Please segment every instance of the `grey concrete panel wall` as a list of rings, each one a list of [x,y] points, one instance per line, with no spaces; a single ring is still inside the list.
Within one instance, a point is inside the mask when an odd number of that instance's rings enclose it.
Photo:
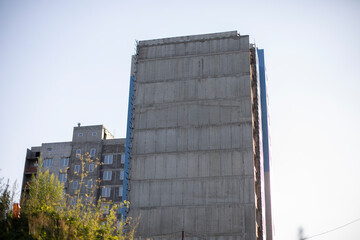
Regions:
[[[138,154],[145,154],[157,152],[159,153],[166,152],[187,151],[206,150],[221,149],[244,148],[248,148],[252,146],[251,135],[251,123],[247,122],[245,123],[241,123],[229,125],[217,125],[189,128],[171,128],[151,130],[151,129],[136,131],[133,132],[134,139],[140,139],[134,143],[133,149],[137,151]],[[183,138],[178,138],[178,136],[187,136]]]
[[[222,205],[214,204],[211,208],[202,206],[188,207],[182,207],[178,206],[163,208],[145,208],[132,210],[134,215],[141,216],[141,224],[138,228],[138,232],[143,232],[147,231],[150,236],[154,239],[163,239],[165,235],[170,235],[172,239],[180,239],[182,229],[187,229],[186,234],[188,236],[197,236],[201,238],[212,239],[255,239],[254,234],[250,233],[255,231],[254,205],[238,204],[230,204]],[[167,229],[160,226],[169,226]],[[217,234],[221,232],[221,237]],[[158,222],[161,224],[156,224]]]
[[[132,141],[130,159],[129,199],[131,203],[129,214],[132,218],[141,215],[137,235],[145,238],[150,237],[154,239],[180,239],[183,230],[188,239],[201,239],[197,237],[216,240],[239,239],[255,239],[254,159],[253,154],[249,46],[249,37],[239,36],[234,31],[225,33],[145,41],[139,43],[136,65],[133,120]],[[196,234],[190,238],[190,233]],[[181,233],[173,235],[169,233]]]
[[[77,143],[84,142],[88,142],[101,141],[103,137],[103,129],[104,129],[103,125],[93,125],[95,126],[78,127],[74,127],[73,134],[73,142],[79,142]]]
[[[150,46],[145,46],[140,48],[139,57],[142,59],[154,59],[168,57],[177,57],[193,55],[209,54],[214,53],[228,52],[239,51],[243,50],[247,51],[249,48],[248,37],[241,37],[239,42],[239,38],[227,38],[214,40],[202,41],[194,41],[178,44],[174,43],[162,44]]]
[[[242,151],[236,150],[197,151],[195,152],[167,153],[143,155],[132,159],[132,168],[137,168],[131,176],[131,181],[144,180],[169,179],[191,178],[196,177],[229,176],[237,175],[253,177],[253,164],[251,163],[252,157],[252,148],[247,148]]]
[[[236,74],[249,75],[250,71],[249,67],[249,50],[244,51],[213,55],[193,56],[178,58],[174,59],[170,58],[140,62],[137,65],[137,78],[138,82],[161,82],[168,81],[167,87],[169,86],[171,81],[187,78],[191,79],[212,77],[231,76]],[[155,93],[155,89],[153,85],[152,87],[148,89],[149,93]],[[170,93],[175,88],[170,88]]]
[[[49,168],[49,172],[54,174],[54,175],[58,177],[60,172],[65,172],[66,167],[62,166],[61,163],[62,165],[61,159],[64,158],[70,158],[72,146],[71,142],[60,142],[56,143],[43,143],[41,147],[41,152],[43,161],[50,158],[53,160],[53,165]]]
[[[253,186],[252,176],[230,176],[228,177],[222,177],[202,178],[171,179],[164,181],[163,179],[159,180],[145,181],[133,181],[132,184],[134,194],[139,194],[141,198],[132,200],[132,204],[138,207],[167,207],[179,205],[194,206],[205,206],[210,207],[214,204],[236,203],[249,204],[253,204],[254,202],[253,195],[248,193]],[[207,199],[203,199],[205,195]]]

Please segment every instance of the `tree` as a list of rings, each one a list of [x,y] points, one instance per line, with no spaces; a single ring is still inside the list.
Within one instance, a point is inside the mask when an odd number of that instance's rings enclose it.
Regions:
[[[29,185],[29,192],[24,202],[24,213],[29,220],[29,224],[30,234],[36,238],[41,239],[61,239],[56,237],[62,237],[61,224],[61,218],[66,207],[64,204],[64,190],[63,186],[53,174],[50,174],[48,169],[44,171],[42,161],[40,158],[38,165],[38,170],[36,176],[34,174]]]
[[[30,234],[36,239],[105,239],[121,240],[133,239],[135,227],[131,227],[129,220],[127,222],[119,221],[116,216],[116,212],[119,207],[129,207],[127,202],[117,205],[100,198],[95,201],[88,201],[88,195],[82,196],[77,192],[75,197],[64,194],[64,185],[52,174],[50,174],[48,170],[44,170],[41,158],[38,164],[38,170],[36,176],[33,176],[29,186],[29,193],[24,202],[25,206],[23,207],[25,216],[29,221]],[[88,155],[85,155],[80,158],[83,162],[88,161],[92,161]],[[86,173],[82,167],[82,173],[81,181],[79,185],[82,186],[84,177]],[[128,232],[123,228],[126,226],[130,226]],[[107,210],[108,214],[104,215],[104,210]]]
[[[3,221],[9,217],[11,213],[11,205],[12,201],[11,196],[12,195],[9,189],[9,179],[4,187],[2,183],[1,185],[0,196],[0,220]]]
[[[12,211],[12,206],[16,193],[16,180],[13,186],[12,191],[10,189],[9,179],[5,185],[3,182],[3,178],[0,178],[0,239],[5,239],[9,240],[16,239],[33,239],[29,234],[27,218],[25,217],[19,219],[13,218]]]

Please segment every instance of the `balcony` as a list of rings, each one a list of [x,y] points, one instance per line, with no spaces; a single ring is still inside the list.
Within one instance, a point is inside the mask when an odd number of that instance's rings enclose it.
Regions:
[[[27,166],[29,167],[25,167],[24,175],[25,174],[33,174],[37,172],[37,167],[35,166]]]

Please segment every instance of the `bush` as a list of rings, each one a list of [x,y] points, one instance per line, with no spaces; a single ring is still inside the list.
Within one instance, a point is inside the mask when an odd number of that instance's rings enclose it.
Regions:
[[[17,239],[33,239],[29,234],[28,222],[26,217],[18,219],[13,218],[12,211],[12,206],[14,198],[16,191],[16,182],[15,182],[12,190],[10,190],[9,180],[6,184],[3,184],[3,178],[0,178],[0,239],[14,240]]]
[[[71,196],[64,194],[64,186],[54,175],[49,173],[49,170],[44,170],[42,160],[39,159],[37,174],[33,176],[29,186],[29,192],[22,200],[22,209],[20,219],[13,219],[11,214],[11,204],[9,204],[9,199],[10,193],[7,188],[2,192],[1,199],[0,213],[2,218],[1,225],[0,239],[84,239],[88,240],[99,239],[124,240],[128,239],[133,240],[135,228],[128,219],[126,222],[117,219],[116,214],[119,207],[128,207],[128,203],[114,204],[105,200],[100,198],[95,201],[88,201],[90,196],[87,194],[80,194],[80,190],[76,192],[76,196]],[[82,170],[80,187],[82,186],[84,177],[87,173]],[[86,156],[81,158],[84,162],[92,160]],[[12,234],[14,235],[17,231],[18,237],[16,238],[8,237]],[[109,214],[104,214],[105,209]],[[94,198],[94,195],[90,197]]]

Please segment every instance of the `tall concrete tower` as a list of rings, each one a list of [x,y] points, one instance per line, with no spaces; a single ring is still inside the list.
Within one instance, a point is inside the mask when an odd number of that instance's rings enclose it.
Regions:
[[[263,118],[267,118],[267,110],[262,109],[260,77],[265,71],[262,51],[260,56],[263,69],[260,69],[258,49],[249,42],[249,36],[241,36],[235,31],[212,34],[178,37],[144,41],[138,43],[136,55],[132,58],[126,152],[124,191],[124,199],[130,200],[130,208],[123,216],[140,217],[136,235],[141,238],[164,239],[229,239],[272,239],[271,208],[270,202],[269,181],[265,184],[264,171],[269,172],[269,164],[264,162],[264,138],[269,136],[263,134]]]

